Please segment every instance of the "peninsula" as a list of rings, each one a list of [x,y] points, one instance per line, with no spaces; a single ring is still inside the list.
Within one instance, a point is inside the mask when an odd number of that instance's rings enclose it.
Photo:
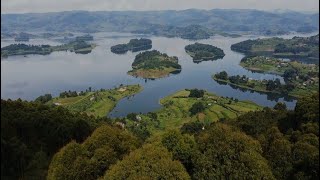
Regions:
[[[280,75],[284,78],[285,84],[281,84],[280,79],[270,80],[257,80],[251,79],[245,76],[230,76],[224,71],[223,71],[212,76],[216,81],[223,82],[234,85],[239,87],[256,91],[261,92],[269,92],[281,94],[287,94],[292,97],[301,97],[309,95],[318,91],[319,85],[319,66],[314,64],[304,64],[296,61],[286,62],[274,58],[258,56],[259,57],[247,57],[241,60],[240,65],[249,70],[257,72]]]
[[[282,58],[300,58],[310,60],[319,61],[319,33],[318,35],[307,37],[293,37],[292,39],[288,39],[278,38],[279,37],[260,39],[243,41],[232,45],[231,48],[234,51],[240,52],[249,55],[267,55]]]
[[[102,117],[107,115],[113,109],[120,99],[130,96],[142,91],[143,87],[139,85],[129,85],[125,86],[121,85],[113,89],[105,89],[95,90],[95,91],[90,88],[85,91],[78,92],[74,91],[68,91],[60,93],[60,96],[49,100],[45,104],[53,105],[62,106],[68,109],[73,112],[83,112],[89,115],[92,115],[96,117]]]

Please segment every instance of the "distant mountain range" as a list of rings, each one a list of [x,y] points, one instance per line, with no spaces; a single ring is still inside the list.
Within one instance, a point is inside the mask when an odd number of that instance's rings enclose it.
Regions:
[[[1,14],[1,33],[28,31],[42,31],[63,32],[68,31],[89,33],[103,31],[130,32],[135,32],[154,33],[155,29],[161,27],[166,30],[167,29],[181,28],[193,25],[198,25],[211,30],[223,32],[239,31],[244,32],[254,32],[264,34],[282,34],[290,31],[305,32],[319,31],[319,13],[309,14],[311,13],[301,13],[292,11],[276,12],[269,12],[257,10],[218,9],[206,10],[188,9],[190,10],[173,11],[175,10],[159,11],[99,11],[95,12],[83,11],[69,11],[63,12],[41,13],[11,14]]]

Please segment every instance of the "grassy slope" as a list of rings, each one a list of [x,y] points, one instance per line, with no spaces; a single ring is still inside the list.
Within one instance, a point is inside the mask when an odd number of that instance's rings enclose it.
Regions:
[[[77,112],[85,112],[89,115],[93,115],[97,117],[99,117],[106,116],[115,106],[118,101],[123,98],[137,93],[141,91],[142,87],[138,85],[130,85],[128,86],[124,86],[121,88],[126,88],[126,90],[122,92],[123,91],[119,91],[120,88],[113,89],[104,91],[92,92],[90,92],[83,96],[64,98],[60,98],[58,97],[53,99],[52,101],[48,102],[50,104],[55,103],[59,103],[63,106],[72,111]],[[91,97],[95,97],[94,99],[90,100]],[[113,101],[110,97],[114,97]]]
[[[218,96],[210,93],[206,92],[204,98],[192,98],[188,97],[190,91],[182,90],[175,93],[160,100],[160,102],[164,107],[154,113],[157,114],[160,124],[158,128],[148,126],[153,133],[154,134],[158,134],[163,132],[167,130],[180,128],[183,124],[189,122],[199,120],[205,122],[213,122],[217,121],[222,118],[235,118],[239,115],[249,111],[253,111],[262,109],[262,107],[252,102],[246,101],[239,101],[237,102],[230,99]],[[196,114],[198,115],[191,116],[189,110],[195,102],[199,101],[203,102],[206,106],[206,108],[203,112]],[[146,115],[141,115],[141,118],[146,121],[153,121]],[[129,124],[133,121],[128,120]],[[231,100],[231,104],[228,103]]]

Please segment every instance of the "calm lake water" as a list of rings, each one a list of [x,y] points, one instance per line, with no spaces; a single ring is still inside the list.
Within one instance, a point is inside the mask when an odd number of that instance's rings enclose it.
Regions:
[[[179,90],[187,88],[195,88],[204,89],[221,96],[225,96],[237,98],[240,100],[249,100],[255,102],[260,105],[272,107],[278,102],[285,102],[289,108],[294,108],[296,100],[286,97],[268,94],[263,94],[239,89],[218,83],[211,79],[211,75],[224,70],[231,75],[245,75],[254,79],[273,79],[278,78],[284,81],[281,77],[274,75],[255,73],[246,70],[238,65],[241,59],[244,55],[230,50],[230,46],[235,43],[248,39],[263,38],[262,36],[246,36],[235,38],[216,36],[205,40],[193,41],[176,38],[170,38],[149,36],[144,36],[152,39],[152,48],[168,54],[170,56],[177,56],[182,67],[182,71],[178,74],[173,74],[168,77],[155,80],[146,80],[127,75],[127,71],[131,70],[131,65],[135,56],[139,52],[133,53],[129,52],[123,55],[113,54],[110,50],[110,46],[121,43],[126,43],[132,38],[138,38],[142,36],[124,33],[94,33],[94,42],[98,45],[90,54],[76,54],[72,52],[56,52],[44,56],[40,55],[16,56],[11,57],[1,60],[1,99],[15,99],[19,98],[27,100],[31,100],[43,94],[50,93],[54,96],[58,96],[60,92],[68,90],[75,90],[80,91],[90,87],[94,89],[107,88],[112,88],[121,84],[135,84],[139,83],[144,89],[142,92],[131,97],[122,99],[108,116],[113,117],[121,117],[131,112],[142,113],[153,111],[162,108],[158,101],[162,98]],[[202,62],[197,64],[193,62],[191,57],[185,52],[184,47],[195,42],[205,43],[213,45],[223,49],[226,55],[223,59]],[[45,44],[56,45],[61,43],[53,40],[37,39],[32,39],[28,44]],[[16,43],[11,39],[1,39],[1,47]],[[279,36],[279,37],[290,38],[294,36],[309,36],[314,34],[296,34],[294,35]]]

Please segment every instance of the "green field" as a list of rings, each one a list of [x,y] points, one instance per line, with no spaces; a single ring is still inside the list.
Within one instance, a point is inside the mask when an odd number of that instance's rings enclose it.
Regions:
[[[198,120],[204,123],[209,123],[218,121],[222,119],[233,119],[242,114],[251,111],[261,110],[262,107],[252,102],[246,101],[239,101],[237,100],[219,96],[206,92],[202,98],[197,98],[189,97],[190,91],[186,90],[182,90],[175,93],[160,100],[160,104],[164,106],[159,110],[154,112],[157,116],[157,122],[147,114],[136,115],[141,117],[140,124],[147,124],[147,128],[154,134],[158,134],[166,131],[172,129],[178,129],[185,123],[196,121]],[[191,115],[189,110],[195,102],[202,102],[205,106],[205,110],[195,115]],[[136,124],[136,122],[126,118],[127,125],[131,126]]]
[[[127,86],[121,86],[114,89],[91,92],[86,93],[86,95],[74,97],[63,98],[57,97],[48,102],[48,104],[53,104],[60,105],[74,112],[84,112],[88,114],[88,115],[92,115],[98,117],[102,117],[107,115],[115,106],[119,100],[125,97],[130,96],[139,92],[143,89],[140,85],[129,85]]]

